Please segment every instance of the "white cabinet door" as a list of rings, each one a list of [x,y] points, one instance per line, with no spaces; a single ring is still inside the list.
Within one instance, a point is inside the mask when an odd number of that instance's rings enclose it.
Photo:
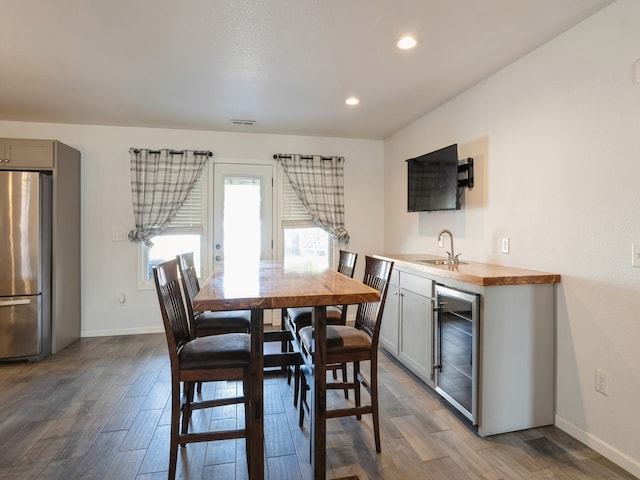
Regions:
[[[431,298],[403,289],[401,303],[401,331],[399,347],[399,357],[401,361],[430,386],[433,386],[431,371],[433,346],[432,331],[432,318],[433,302]]]
[[[392,354],[397,357],[399,353],[399,319],[400,307],[399,303],[400,295],[399,286],[390,284],[388,290],[383,313],[382,322],[380,328],[380,344],[388,351]]]

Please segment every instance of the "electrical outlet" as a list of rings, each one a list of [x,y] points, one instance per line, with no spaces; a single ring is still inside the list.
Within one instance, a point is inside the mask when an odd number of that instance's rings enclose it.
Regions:
[[[503,254],[508,254],[510,251],[510,241],[509,237],[503,237],[502,239],[501,246],[501,250]]]
[[[438,238],[438,244],[439,248],[444,248],[444,240],[441,235],[441,237]]]
[[[599,369],[596,369],[595,378],[595,390],[607,396],[609,395],[609,378],[608,373],[603,371]]]

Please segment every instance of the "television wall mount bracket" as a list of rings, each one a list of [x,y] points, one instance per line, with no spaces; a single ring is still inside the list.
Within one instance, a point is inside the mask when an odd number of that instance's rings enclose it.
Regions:
[[[464,189],[465,187],[469,189],[473,189],[474,185],[474,175],[473,158],[467,158],[465,163],[460,163],[458,166],[458,189]]]

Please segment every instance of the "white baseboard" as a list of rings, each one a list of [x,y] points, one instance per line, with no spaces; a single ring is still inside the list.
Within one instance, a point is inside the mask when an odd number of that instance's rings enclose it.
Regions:
[[[578,440],[633,475],[640,478],[640,461],[632,458],[584,430],[562,417],[556,415],[555,420],[555,425],[560,429]]]
[[[164,330],[162,326],[157,327],[151,327],[133,328],[119,329],[97,330],[85,330],[81,332],[81,337],[92,337],[113,336],[128,335],[143,334],[160,333],[164,333]]]

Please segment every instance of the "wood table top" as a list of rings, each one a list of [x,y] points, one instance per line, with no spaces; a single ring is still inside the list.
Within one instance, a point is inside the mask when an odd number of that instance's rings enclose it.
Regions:
[[[505,266],[479,263],[475,262],[467,262],[454,265],[432,265],[419,260],[439,259],[440,257],[424,254],[384,254],[374,256],[394,261],[396,267],[402,267],[424,272],[428,274],[452,279],[471,284],[482,286],[522,285],[533,284],[559,283],[561,279],[559,274],[550,273]]]
[[[214,273],[204,282],[194,300],[194,310],[199,311],[209,311],[255,309],[270,309],[292,307],[351,304],[379,301],[380,295],[378,291],[331,269],[317,271],[288,267],[277,261],[262,261],[257,265],[223,269]]]

